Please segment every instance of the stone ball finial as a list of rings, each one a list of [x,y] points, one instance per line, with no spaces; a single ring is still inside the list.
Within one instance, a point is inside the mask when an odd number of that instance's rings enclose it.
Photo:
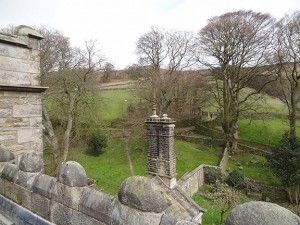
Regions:
[[[158,117],[157,113],[156,109],[157,110],[156,104],[153,104],[152,107],[152,115],[149,117],[153,118],[157,118]]]
[[[69,161],[65,163],[64,163],[61,168],[59,172],[58,179],[59,182],[72,187],[83,187],[88,185],[88,179],[86,173],[86,172],[82,166],[77,162],[73,161]]]
[[[21,157],[19,165],[19,169],[25,172],[30,172],[37,173],[42,171],[44,167],[43,161],[40,155],[33,151],[29,151],[31,152],[25,152]]]
[[[15,157],[13,153],[10,153],[12,152],[8,150],[1,147],[0,148],[0,162],[8,162],[15,159]]]
[[[291,225],[300,224],[300,217],[299,217],[287,209],[276,204],[272,203],[265,202],[259,201],[251,201],[253,202],[248,202],[240,205],[234,208],[229,215],[226,221],[226,225],[247,225],[251,224],[264,225]]]
[[[161,191],[159,186],[154,183],[150,178],[139,176],[134,176],[127,179],[122,183],[118,193],[118,197],[119,201],[123,204],[142,211],[159,213],[166,209],[170,204],[164,197]]]

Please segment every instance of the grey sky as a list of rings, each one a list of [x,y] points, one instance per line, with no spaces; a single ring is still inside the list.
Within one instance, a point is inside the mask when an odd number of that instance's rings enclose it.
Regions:
[[[101,48],[108,59],[112,61],[117,68],[121,69],[136,61],[136,57],[134,53],[135,48],[135,44],[139,37],[148,30],[151,25],[161,26],[167,29],[190,30],[196,32],[200,30],[206,23],[207,19],[227,12],[241,9],[258,11],[271,14],[279,20],[283,15],[300,9],[300,0],[287,0],[283,1],[273,0],[209,0],[205,1],[199,0],[0,0],[0,28],[10,24],[18,25],[23,24],[31,26],[40,25],[48,25],[62,31],[65,35],[70,37],[73,44],[80,46],[85,40],[94,39],[98,39]]]

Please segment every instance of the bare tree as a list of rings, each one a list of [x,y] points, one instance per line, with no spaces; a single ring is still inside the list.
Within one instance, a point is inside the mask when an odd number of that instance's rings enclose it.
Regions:
[[[95,81],[91,79],[93,74],[101,69],[101,64],[103,61],[103,57],[97,47],[97,42],[92,40],[85,42],[85,47],[82,49],[71,47],[69,38],[65,36],[58,30],[43,26],[37,29],[45,38],[41,44],[41,72],[43,85],[49,86],[49,90],[44,94],[43,115],[43,122],[45,129],[44,135],[53,153],[55,168],[57,173],[60,164],[66,161],[69,149],[71,133],[79,114],[85,113],[81,110],[85,107],[89,108],[92,99],[86,96],[93,96],[92,92]],[[57,132],[54,128],[51,119],[51,111],[53,113],[53,109],[57,110],[61,116],[61,126],[63,130],[62,141],[60,141]],[[46,105],[54,105],[50,111],[50,116]]]
[[[106,63],[105,64],[103,70],[104,70],[103,73],[103,82],[109,82],[113,73],[114,67],[114,65],[112,63],[108,62]]]
[[[250,99],[255,101],[259,98],[253,97],[257,94],[269,83],[273,81],[272,79],[265,83],[261,84],[258,89],[244,91],[250,82],[252,82],[260,76],[270,76],[274,74],[273,61],[272,57],[274,46],[273,40],[275,19],[267,14],[258,13],[251,11],[238,11],[228,13],[209,19],[207,24],[199,33],[199,48],[201,55],[197,60],[210,69],[212,73],[217,79],[215,91],[214,95],[220,109],[222,120],[222,126],[227,139],[230,144],[231,154],[237,149],[238,133],[238,121],[241,111],[249,109],[250,104],[243,108]]]
[[[137,43],[136,52],[139,57],[139,70],[134,70],[135,72],[139,71],[140,76],[138,76],[141,85],[143,89],[142,96],[143,98],[152,103],[156,103],[162,111],[167,112],[174,103],[175,99],[186,93],[186,87],[182,88],[185,82],[181,72],[194,64],[192,51],[194,47],[194,37],[193,33],[185,31],[178,31],[174,30],[168,31],[153,26],[149,31],[140,37]]]
[[[77,48],[71,46],[69,38],[64,35],[61,31],[47,26],[35,27],[44,38],[41,42],[40,50],[41,62],[41,84],[50,87],[43,97],[43,115],[44,137],[53,154],[55,172],[58,172],[60,164],[66,161],[69,149],[71,133],[74,129],[74,125],[80,114],[86,114],[94,104],[94,94],[93,92],[95,83],[92,75],[101,70],[104,58],[97,46],[98,44],[96,40],[85,41],[83,49]],[[55,108],[61,116],[60,121],[63,132],[59,132],[53,125],[53,111]],[[15,30],[15,25],[10,25],[0,30],[5,33],[14,34]]]
[[[6,27],[0,28],[0,32],[8,34],[13,34],[11,35],[15,34],[16,28],[16,26],[12,24],[7,25]]]
[[[225,213],[229,211],[232,207],[236,206],[240,202],[239,193],[238,191],[230,187],[225,183],[219,180],[217,180],[214,184],[210,186],[210,192],[208,195],[208,197],[215,201],[218,205],[220,209],[220,223],[223,224],[224,220]]]
[[[300,78],[300,64],[299,66],[300,58],[300,11],[296,11],[291,15],[287,15],[282,19],[278,22],[277,27],[278,49],[277,55],[279,63],[280,69],[280,75],[281,91],[285,102],[288,108],[289,116],[290,132],[290,136],[293,140],[296,136],[296,118],[297,104],[300,100],[300,88],[299,84]]]

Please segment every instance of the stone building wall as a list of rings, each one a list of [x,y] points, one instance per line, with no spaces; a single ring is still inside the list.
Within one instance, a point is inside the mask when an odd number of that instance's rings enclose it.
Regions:
[[[15,155],[18,160],[23,152],[33,150],[41,154],[43,150],[42,133],[42,115],[41,94],[45,89],[40,86],[40,53],[39,49],[41,37],[34,29],[24,26],[17,27],[17,35],[9,35],[0,33],[0,146],[11,151]]]

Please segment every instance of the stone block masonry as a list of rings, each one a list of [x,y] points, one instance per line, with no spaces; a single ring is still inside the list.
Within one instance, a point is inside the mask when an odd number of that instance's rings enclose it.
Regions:
[[[174,126],[175,121],[170,118],[169,119],[165,113],[162,118],[161,118],[156,115],[156,110],[154,107],[153,111],[153,115],[149,117],[146,121],[148,141],[147,165],[146,172],[148,177],[158,176],[171,188],[176,185],[176,158],[174,148]]]
[[[26,26],[19,26],[16,30],[16,35],[9,35],[0,33],[0,146],[11,151],[16,157],[17,162],[23,153],[32,150],[41,155],[43,151],[42,132],[42,106],[41,93],[47,89],[40,86],[40,53],[39,49],[40,45],[41,35],[31,28]]]
[[[186,212],[177,206],[175,198],[169,194],[169,190],[158,177],[152,179],[144,177],[131,177],[124,181],[119,190],[118,197],[109,195],[103,192],[94,189],[88,186],[87,177],[86,173],[82,166],[78,163],[73,161],[66,162],[61,168],[57,178],[42,174],[42,161],[35,152],[25,152],[21,158],[19,165],[10,163],[11,157],[6,150],[0,149],[0,154],[2,162],[0,162],[0,214],[13,222],[12,224],[20,225],[24,224],[31,225],[49,225],[53,224],[62,225],[172,225],[196,225],[196,223],[191,221],[195,215],[199,214],[197,206],[192,208],[197,211],[186,215],[183,219],[181,215]],[[190,211],[192,207],[187,207]],[[0,215],[0,225],[2,219]]]

